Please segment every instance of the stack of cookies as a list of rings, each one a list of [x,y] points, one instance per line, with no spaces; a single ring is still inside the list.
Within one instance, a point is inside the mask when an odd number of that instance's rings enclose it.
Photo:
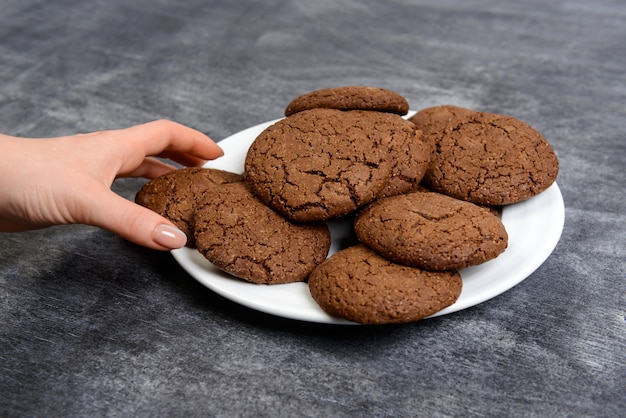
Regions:
[[[209,261],[224,271],[251,283],[270,284],[307,281],[313,299],[329,314],[364,324],[412,322],[433,314],[457,301],[463,285],[458,270],[493,259],[506,249],[508,237],[496,207],[526,200],[548,188],[556,179],[559,164],[551,147],[537,131],[515,118],[449,106],[440,106],[421,110],[407,120],[408,100],[393,91],[372,87],[352,86],[317,90],[295,98],[285,109],[286,117],[263,131],[252,143],[246,157],[243,175],[208,168],[176,170],[147,183],[138,194],[135,201],[171,219]],[[326,221],[339,218],[352,222],[358,243],[328,256],[331,240]]]

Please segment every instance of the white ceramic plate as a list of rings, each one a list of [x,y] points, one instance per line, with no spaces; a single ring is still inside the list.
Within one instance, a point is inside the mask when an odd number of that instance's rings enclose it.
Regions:
[[[432,317],[448,314],[473,306],[497,296],[521,282],[531,274],[549,257],[559,240],[564,226],[564,204],[559,186],[555,183],[540,195],[520,203],[504,207],[501,218],[509,237],[508,249],[495,259],[480,265],[460,270],[463,282],[462,294],[454,304],[436,313]],[[312,298],[306,283],[295,283],[275,285],[259,285],[246,282],[224,273],[203,257],[196,249],[184,248],[172,252],[175,259],[188,273],[205,286],[224,297],[250,308],[277,316],[311,322],[337,324],[355,324],[349,321],[331,316],[324,312]],[[244,130],[218,142],[225,152],[223,157],[207,163],[207,167],[217,168],[242,174],[247,150],[256,137],[267,127],[280,119],[276,119]],[[352,225],[344,220],[329,221],[332,242],[329,256],[339,250],[345,241],[352,241]]]

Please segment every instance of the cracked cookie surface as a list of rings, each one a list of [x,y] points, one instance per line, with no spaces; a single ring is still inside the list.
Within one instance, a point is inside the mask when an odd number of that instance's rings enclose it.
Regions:
[[[342,216],[373,200],[386,184],[391,174],[392,165],[389,154],[390,145],[400,133],[396,128],[399,116],[387,113],[355,110],[343,111],[332,109],[313,109],[294,114],[270,126],[257,137],[248,150],[245,162],[245,177],[256,195],[266,204],[290,219],[302,222],[321,221]]]
[[[204,193],[222,184],[236,182],[242,182],[244,179],[242,175],[217,169],[194,167],[187,167],[172,171],[155,178],[144,184],[135,197],[135,202],[156,212],[170,220],[188,236],[188,246],[194,246],[193,233],[193,214],[198,201]]]
[[[479,264],[494,258],[506,249],[508,242],[508,236],[502,222],[486,208],[434,192],[421,191],[379,200],[370,204],[359,212],[354,223],[355,232],[360,241],[384,257],[403,265],[414,266],[430,270],[449,270],[463,268]]]
[[[390,146],[390,157],[392,164],[390,177],[386,185],[377,196],[377,198],[383,198],[406,193],[417,190],[420,186],[420,182],[423,178],[429,165],[431,153],[431,146],[425,139],[422,131],[418,129],[413,123],[405,120],[398,116],[396,130],[404,134],[395,134]]]
[[[477,114],[480,112],[469,109],[452,105],[440,105],[419,110],[416,114],[409,118],[408,120],[412,122],[421,130],[426,134],[440,132],[446,129],[448,126],[465,117]]]
[[[337,252],[327,259],[312,272],[309,279],[309,287],[312,297],[327,313],[359,323],[368,324],[403,323],[415,321],[431,315],[452,304],[458,299],[462,288],[462,279],[457,271],[427,271],[394,263],[382,257],[364,245],[357,245]]]
[[[289,103],[285,110],[285,117],[302,111],[317,108],[326,108],[344,110],[372,110],[393,113],[400,115],[405,115],[409,109],[409,105],[406,99],[396,92],[386,89],[368,86],[345,86],[316,90],[302,95],[296,98]]]
[[[213,192],[205,195],[195,211],[195,239],[199,251],[217,267],[226,272],[249,282],[263,284],[274,284],[296,282],[305,280],[314,267],[326,259],[330,246],[330,234],[326,223],[299,224],[291,222],[268,207],[254,196],[246,182],[225,184]]]
[[[484,205],[504,205],[520,202],[536,195],[548,188],[556,179],[558,172],[558,161],[553,149],[540,133],[525,123],[513,117],[483,112],[473,112],[465,117],[455,118],[443,131],[431,132],[428,137],[433,147],[430,164],[424,177],[424,183],[433,190],[461,199]]]

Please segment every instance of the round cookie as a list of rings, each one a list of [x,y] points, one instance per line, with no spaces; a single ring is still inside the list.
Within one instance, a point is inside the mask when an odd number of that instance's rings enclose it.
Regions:
[[[343,87],[339,87],[316,90],[305,94],[298,97],[288,104],[285,110],[285,116],[289,116],[302,111],[317,108],[326,108],[344,110],[372,110],[393,113],[400,115],[404,115],[408,113],[409,107],[407,100],[399,94],[390,90],[376,87],[362,86],[347,86]]]
[[[246,182],[226,184],[205,196],[195,211],[195,239],[198,250],[219,269],[249,282],[263,284],[274,284],[296,282],[305,280],[313,269],[326,258],[330,247],[330,234],[326,223],[296,224],[281,216],[265,205],[254,196]]]
[[[453,270],[479,264],[494,258],[506,249],[508,242],[508,235],[501,221],[486,208],[437,193],[421,191],[378,200],[365,207],[357,214],[354,224],[354,230],[359,240],[384,257],[401,264],[431,270]]]
[[[424,184],[434,190],[461,199],[484,205],[505,205],[520,202],[536,195],[548,188],[556,179],[558,172],[558,160],[551,146],[540,133],[525,123],[513,117],[483,112],[479,112],[454,121],[441,133],[430,136],[434,146],[429,167],[424,177]]]
[[[343,111],[332,109],[311,109],[294,114],[270,126],[257,137],[248,150],[245,162],[245,177],[255,193],[263,202],[290,219],[301,222],[321,221],[342,216],[373,200],[386,184],[391,174],[391,164],[389,156],[389,148],[394,136],[400,134],[396,129],[399,116],[386,113],[367,111]]]
[[[462,289],[461,275],[455,271],[432,272],[396,264],[382,257],[363,245],[357,245],[342,250],[334,254],[316,268],[310,275],[308,284],[312,297],[324,311],[332,315],[363,324],[405,323],[415,321],[433,314],[454,303],[458,298]]]
[[[479,112],[469,109],[451,105],[441,105],[423,109],[419,111],[407,120],[412,122],[427,135],[444,131],[449,126],[453,124],[457,121],[465,117],[478,114]]]
[[[240,182],[244,180],[242,175],[217,169],[194,167],[187,167],[172,171],[155,178],[144,184],[135,197],[135,202],[156,212],[170,220],[182,231],[188,236],[188,246],[194,246],[193,233],[193,215],[197,202],[205,192],[225,183]]]

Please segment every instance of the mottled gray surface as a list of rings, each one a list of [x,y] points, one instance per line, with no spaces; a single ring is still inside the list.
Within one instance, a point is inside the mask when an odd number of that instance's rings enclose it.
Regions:
[[[0,416],[335,416],[585,416],[618,417],[626,410],[626,295],[626,197],[626,3],[620,0],[497,1],[493,0],[295,1],[0,0],[0,132],[21,136],[50,136],[127,126],[166,117],[202,130],[218,140],[253,124],[280,117],[287,102],[303,92],[328,86],[366,84],[394,89],[407,97],[413,109],[448,103],[514,115],[542,131],[556,149],[562,167],[558,179],[567,209],[563,237],[550,258],[524,282],[494,299],[456,314],[409,325],[381,327],[336,327],[294,322],[245,309],[212,293],[186,274],[170,256],[135,246],[103,231],[83,226],[57,227],[25,234],[0,234]],[[132,199],[142,180],[118,180],[114,190]]]

